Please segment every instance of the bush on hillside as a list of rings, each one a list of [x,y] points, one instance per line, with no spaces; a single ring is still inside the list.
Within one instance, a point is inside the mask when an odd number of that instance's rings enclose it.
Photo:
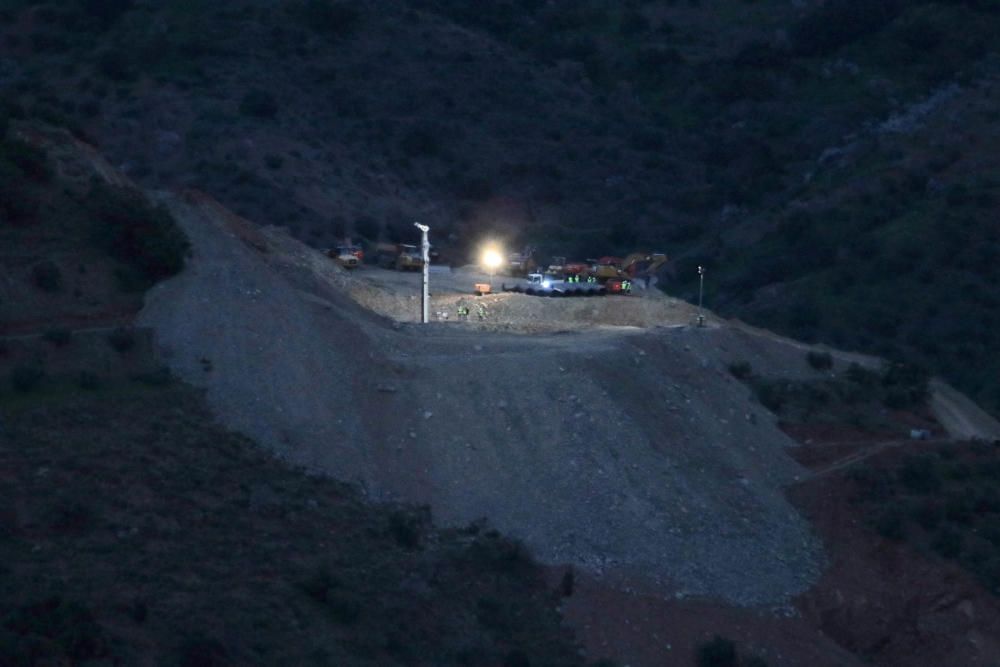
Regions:
[[[47,330],[42,336],[44,340],[57,347],[64,347],[70,343],[72,339],[72,330],[62,327],[57,327]]]
[[[189,248],[189,243],[185,235],[165,208],[153,205],[139,192],[100,183],[90,191],[84,203],[94,222],[94,240],[114,257],[134,269],[150,284],[174,275],[182,270]]]
[[[833,364],[831,353],[812,350],[807,353],[807,361],[811,367],[817,370],[828,370],[832,368]]]
[[[119,49],[110,48],[101,52],[97,57],[97,61],[96,65],[99,72],[109,79],[117,82],[128,81],[134,78],[136,74],[134,67],[134,62],[131,55]]]
[[[700,644],[697,649],[697,663],[698,667],[738,667],[736,646],[733,641],[717,635],[711,640]]]
[[[829,55],[843,47],[880,30],[888,24],[899,14],[902,4],[901,0],[883,0],[879,2],[868,0],[831,0],[822,4],[801,19],[792,29],[790,35],[792,50],[798,55],[810,57]]]
[[[945,526],[938,531],[931,543],[933,550],[943,557],[948,558],[956,558],[961,552],[963,548],[963,537],[961,533],[949,526]]]
[[[0,144],[0,162],[6,162],[14,166],[24,177],[37,182],[49,182],[53,175],[53,170],[44,150],[26,142],[15,139],[9,139]]]
[[[240,113],[247,116],[265,119],[272,119],[278,114],[278,105],[273,95],[266,91],[255,89],[246,93],[240,103],[239,108]]]
[[[351,3],[328,0],[305,0],[301,15],[304,22],[309,28],[328,37],[341,38],[352,34],[358,25],[360,18],[360,13]]]
[[[10,383],[13,390],[19,393],[28,393],[36,389],[45,377],[44,371],[40,368],[36,366],[20,366],[14,368],[11,372],[10,379]]]
[[[738,362],[729,363],[728,370],[732,376],[740,380],[744,380],[748,379],[752,376],[753,372],[751,364],[745,361]]]
[[[79,373],[76,379],[77,386],[85,390],[94,390],[100,387],[100,379],[94,372],[84,371]]]
[[[32,268],[32,279],[36,286],[46,292],[52,293],[61,291],[63,284],[63,278],[62,273],[58,266],[50,260],[46,260],[36,265]]]
[[[431,128],[425,127],[413,127],[406,131],[400,140],[400,147],[405,155],[409,157],[427,157],[436,155],[441,152],[441,142],[436,133]]]
[[[128,328],[120,327],[109,334],[107,339],[112,348],[118,352],[124,354],[133,348],[136,341],[134,331]]]
[[[119,19],[122,15],[134,6],[134,0],[78,0],[80,7],[87,15],[92,17],[99,21],[101,25],[105,27],[109,26]]]
[[[26,225],[31,223],[37,219],[40,203],[33,192],[24,186],[23,180],[19,176],[13,167],[0,162],[0,222]]]
[[[0,628],[7,630],[14,642],[5,645],[5,657],[11,658],[10,664],[38,665],[45,664],[94,664],[110,656],[109,643],[102,630],[88,610],[80,605],[56,596],[16,608],[0,621]]]

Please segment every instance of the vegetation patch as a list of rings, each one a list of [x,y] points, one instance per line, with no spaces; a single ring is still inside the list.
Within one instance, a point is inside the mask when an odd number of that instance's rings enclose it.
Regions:
[[[793,380],[764,378],[753,374],[751,369],[740,365],[730,366],[730,372],[751,386],[758,401],[781,418],[783,422],[791,424],[821,423],[848,424],[863,430],[878,431],[896,428],[886,410],[901,410],[922,413],[926,410],[929,377],[925,370],[897,362],[888,362],[880,370],[872,370],[853,364],[841,375],[815,380]],[[828,361],[825,356],[818,360],[821,368],[826,369]],[[810,359],[810,364],[815,367],[815,360]]]
[[[4,428],[19,435],[17,452],[4,460],[14,483],[0,485],[0,505],[36,518],[26,530],[15,523],[9,540],[0,538],[0,599],[11,602],[0,616],[0,662],[16,664],[132,664],[151,659],[166,665],[244,664],[247,655],[253,664],[490,665],[584,666],[570,632],[562,626],[554,594],[524,547],[481,524],[446,531],[432,526],[425,508],[367,504],[350,486],[290,468],[251,442],[218,427],[196,391],[181,384],[111,383],[40,400],[0,401]],[[58,599],[44,594],[58,589]]]
[[[696,650],[696,667],[767,667],[767,662],[761,657],[750,654],[742,654],[738,649],[736,642],[724,637],[717,635],[710,640],[700,643]]]
[[[94,186],[87,195],[84,203],[93,221],[94,228],[93,237],[99,246],[138,274],[147,286],[176,274],[182,270],[190,247],[189,242],[168,211],[163,206],[154,206],[141,192],[100,183]]]
[[[873,463],[852,469],[849,475],[855,487],[854,502],[860,506],[871,527],[887,539],[908,544],[920,551],[953,561],[973,574],[994,594],[1000,595],[1000,470],[996,446],[980,443],[942,445],[925,453],[908,455],[893,463]]]

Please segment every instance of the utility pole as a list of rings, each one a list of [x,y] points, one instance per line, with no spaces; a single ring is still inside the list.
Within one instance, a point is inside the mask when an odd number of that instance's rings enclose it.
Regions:
[[[705,324],[705,319],[703,311],[703,295],[705,268],[699,264],[698,268],[699,280],[699,299],[698,308],[697,325],[702,328]]]
[[[429,322],[429,252],[430,246],[428,236],[429,226],[415,222],[414,225],[421,231],[422,281],[421,318],[421,323],[425,324]]]

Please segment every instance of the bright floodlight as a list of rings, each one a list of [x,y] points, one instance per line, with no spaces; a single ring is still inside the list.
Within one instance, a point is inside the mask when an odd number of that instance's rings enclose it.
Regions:
[[[489,248],[484,251],[482,257],[482,264],[492,271],[499,267],[503,263],[503,259],[499,251],[493,248]]]

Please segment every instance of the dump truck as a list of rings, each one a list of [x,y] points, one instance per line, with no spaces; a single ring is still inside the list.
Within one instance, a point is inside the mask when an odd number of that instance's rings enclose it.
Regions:
[[[376,247],[377,264],[383,268],[389,268],[401,271],[419,271],[424,267],[420,249],[417,245],[388,243],[379,243]]]

